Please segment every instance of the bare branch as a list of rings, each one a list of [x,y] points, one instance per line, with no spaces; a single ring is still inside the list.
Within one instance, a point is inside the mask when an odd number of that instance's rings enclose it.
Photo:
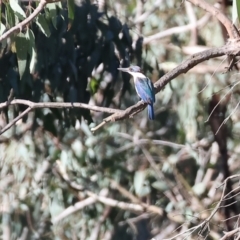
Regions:
[[[203,62],[212,58],[219,57],[225,55],[240,55],[240,43],[236,42],[235,44],[228,44],[218,48],[215,48],[198,53],[193,55],[171,71],[166,74],[157,81],[154,85],[156,89],[156,92],[158,92],[164,88],[170,81],[178,76],[183,73],[187,72],[195,66],[202,62]]]
[[[152,213],[162,216],[164,212],[163,209],[153,205],[150,205],[143,203],[138,204],[134,203],[128,203],[109,198],[100,193],[101,194],[96,194],[90,191],[85,190],[85,192],[87,196],[104,204],[111,207],[117,207],[124,210],[127,210],[135,212],[143,212],[146,210]],[[56,164],[57,170],[60,175],[64,181],[74,189],[78,191],[83,189],[82,186],[73,181],[71,181],[66,171],[66,170],[60,161],[57,161]],[[70,210],[71,214],[74,209],[75,208],[71,208]],[[55,220],[52,222],[56,222]]]
[[[28,108],[23,112],[15,118],[2,129],[1,128],[0,135],[2,134],[15,124],[16,122],[22,118],[32,110],[32,108],[30,107]]]
[[[239,55],[240,53],[240,43],[236,42],[237,43],[228,44],[218,48],[215,48],[198,53],[193,55],[182,63],[159,79],[154,85],[156,92],[156,93],[163,89],[169,82],[181,74],[187,72],[195,66],[204,61],[208,60],[212,58],[219,57],[225,55]],[[139,101],[138,103],[130,107],[123,111],[115,113],[108,117],[104,119],[102,123],[101,123],[97,126],[91,129],[93,132],[97,130],[109,122],[119,121],[120,120],[133,117],[135,115],[143,110],[147,105],[147,104],[142,101]]]
[[[225,196],[226,190],[227,182],[232,179],[235,178],[239,178],[240,176],[239,174],[235,174],[237,175],[233,175],[225,179],[224,181],[219,187],[223,185],[223,189],[222,192],[221,197],[217,204],[214,208],[210,215],[202,222],[198,225],[193,227],[170,238],[164,240],[171,240],[175,239],[180,236],[184,235],[189,236],[196,231],[200,229],[199,234],[200,234],[206,230],[206,228],[208,228],[210,220],[211,220],[220,208],[222,203],[225,199],[226,195]],[[231,236],[240,230],[237,228],[236,232],[230,231],[232,232],[228,232],[229,236]],[[223,238],[220,240],[224,240],[228,238],[226,237],[227,238]]]
[[[0,103],[0,109],[6,107],[10,105],[25,105],[31,107],[31,109],[44,108],[73,108],[73,107],[86,109],[98,112],[113,113],[118,113],[123,111],[123,110],[108,108],[90,105],[88,104],[81,103],[59,102],[42,102],[38,103],[27,100],[19,99],[14,99],[16,100],[12,100],[9,104],[8,102]]]
[[[157,10],[162,3],[163,0],[156,0],[153,4],[152,8],[148,11],[147,11],[142,14],[138,16],[137,15],[134,21],[135,24],[142,23],[156,10]]]
[[[210,13],[218,19],[225,27],[229,35],[230,39],[238,39],[240,36],[238,31],[234,25],[232,24],[231,20],[224,15],[220,10],[208,3],[203,0],[187,0],[196,6],[198,6],[204,10]]]
[[[18,104],[30,106],[27,109],[15,118],[0,131],[0,135],[4,133],[6,131],[12,126],[19,120],[22,118],[32,110],[38,108],[60,108],[75,107],[87,109],[94,111],[100,112],[115,113],[120,113],[122,110],[94,106],[82,103],[73,103],[53,102],[43,102],[37,103],[26,100],[20,99],[17,99],[13,100],[9,103],[8,101],[3,103],[0,103],[0,109],[6,107],[10,105],[16,105]]]
[[[105,197],[101,196],[89,191],[87,191],[87,195],[95,198],[96,199],[100,202],[108,206],[115,207],[117,207],[123,210],[128,210],[136,212],[144,212],[145,208],[145,206],[139,205],[141,204],[128,203]],[[163,215],[163,210],[160,208],[153,205],[150,205],[145,209],[150,212],[157,214],[161,216]]]
[[[1,36],[0,37],[0,42],[7,38],[14,33],[17,33],[23,30],[27,25],[28,24],[41,12],[47,3],[47,1],[45,0],[41,0],[39,3],[39,4],[36,9],[35,9],[31,15],[30,15],[25,19],[21,22],[19,23],[15,26],[10,29]]]
[[[222,240],[231,239],[233,236],[234,235],[237,233],[239,234],[240,232],[240,227],[237,228],[233,230],[228,232],[224,232],[224,236],[219,240]]]
[[[211,15],[207,13],[200,19],[194,23],[187,24],[187,25],[170,28],[166,30],[155,34],[144,38],[143,44],[145,45],[152,41],[158,40],[166,37],[171,35],[185,32],[198,28],[200,28],[206,24],[209,20],[211,16]]]
[[[93,204],[98,200],[93,197],[89,197],[81,201],[76,203],[72,206],[70,206],[67,208],[62,212],[58,215],[52,219],[52,223],[55,224],[59,222],[59,221],[76,212],[88,206]]]
[[[194,11],[193,6],[190,2],[185,1],[185,6],[186,12],[188,16],[190,23],[195,24],[196,24],[197,20],[196,15]],[[189,45],[195,45],[197,44],[198,30],[196,26],[195,28],[191,29],[191,36]]]

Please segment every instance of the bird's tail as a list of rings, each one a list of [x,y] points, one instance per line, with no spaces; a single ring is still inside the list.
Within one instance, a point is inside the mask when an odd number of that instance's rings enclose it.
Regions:
[[[154,103],[148,105],[148,117],[150,120],[154,120],[154,111],[153,104]]]

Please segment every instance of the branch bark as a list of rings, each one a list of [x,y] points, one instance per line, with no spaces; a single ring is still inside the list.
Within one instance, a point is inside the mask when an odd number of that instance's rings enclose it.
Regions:
[[[10,102],[10,103],[7,101],[3,103],[0,103],[0,109],[6,107],[10,105],[16,105],[20,104],[23,105],[27,105],[28,107],[27,109],[15,118],[10,122],[2,129],[0,131],[0,135],[2,134],[15,124],[17,121],[21,119],[27,114],[34,109],[39,108],[72,108],[74,107],[86,109],[98,112],[115,113],[120,113],[123,111],[122,110],[107,108],[103,107],[93,106],[88,104],[80,103],[75,103],[55,102],[44,102],[36,103],[31,101],[20,99],[15,99]]]
[[[194,23],[187,24],[187,25],[170,28],[166,30],[144,38],[143,43],[143,45],[145,45],[149,44],[149,42],[158,40],[174,34],[178,34],[192,30],[197,29],[195,28],[200,28],[206,24],[208,24],[207,23],[211,17],[212,16],[208,13],[207,13],[200,19]]]
[[[122,111],[122,110],[110,108],[95,106],[87,104],[81,103],[60,102],[40,102],[38,103],[27,100],[19,99],[14,99],[16,100],[12,100],[10,103],[6,102],[0,103],[0,109],[3,108],[7,107],[10,105],[24,105],[28,106],[32,109],[43,108],[73,108],[73,107],[86,109],[98,112],[113,113],[123,112]]]
[[[19,23],[15,26],[10,29],[1,36],[0,37],[0,42],[7,38],[14,33],[17,33],[21,31],[41,12],[47,3],[47,1],[45,0],[41,0],[39,3],[38,7],[34,10],[34,12],[21,22]]]
[[[240,55],[240,45],[239,41],[234,43],[230,43],[218,48],[216,48],[209,50],[204,51],[193,55],[182,63],[159,79],[154,85],[155,89],[155,93],[157,93],[163,89],[169,82],[181,74],[187,72],[195,66],[202,62],[203,62],[212,58],[219,57],[224,55],[228,55],[233,56]],[[143,110],[147,105],[147,104],[142,101],[139,101],[138,103],[134,105],[119,113],[115,113],[103,120],[104,121],[97,126],[91,129],[94,132],[109,122],[117,121],[128,118],[132,118],[135,115]]]
[[[210,13],[220,21],[225,27],[231,40],[235,39],[239,39],[240,36],[238,31],[234,24],[232,24],[231,20],[224,15],[221,11],[203,0],[186,0],[197,6]]]

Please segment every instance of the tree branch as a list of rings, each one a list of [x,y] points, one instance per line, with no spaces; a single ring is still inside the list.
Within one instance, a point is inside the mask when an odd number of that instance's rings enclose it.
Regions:
[[[230,39],[239,39],[240,36],[239,33],[234,24],[232,24],[231,20],[224,15],[221,11],[210,4],[206,2],[203,0],[186,0],[197,6],[201,8],[207,12],[211,13],[214,16],[224,25],[229,35]]]
[[[32,110],[31,106],[30,108],[29,106],[27,109],[15,118],[10,122],[2,129],[0,131],[0,135],[6,131],[12,126],[19,120],[22,118]]]
[[[24,105],[28,106],[32,109],[43,108],[73,108],[73,107],[86,109],[98,112],[113,113],[118,113],[124,111],[122,110],[116,109],[103,107],[95,106],[87,104],[82,103],[78,103],[74,102],[75,103],[61,102],[40,102],[38,103],[27,100],[19,99],[14,99],[16,100],[12,100],[10,103],[6,102],[0,103],[0,109],[3,108],[7,107],[10,105]]]
[[[164,210],[158,207],[153,205],[149,205],[141,202],[139,204],[135,203],[131,203],[120,201],[118,201],[114,199],[106,197],[104,193],[96,194],[87,190],[84,191],[89,198],[87,202],[87,203],[91,204],[95,201],[99,201],[105,205],[112,207],[117,207],[123,210],[127,210],[135,212],[142,212],[147,211],[158,215],[163,216],[164,212]],[[71,181],[65,168],[59,160],[57,161],[56,162],[56,169],[59,174],[64,181],[72,188],[78,191],[82,191],[83,187],[77,183],[73,181]],[[72,206],[67,209],[61,214],[52,221],[55,223],[64,217],[75,212],[76,208],[75,206]],[[86,206],[86,202],[81,201],[83,202],[79,202],[79,206],[78,206],[77,210],[81,209]],[[106,192],[104,191],[102,190],[102,192]]]
[[[193,233],[199,230],[198,234],[201,235],[206,229],[209,225],[211,220],[220,208],[223,201],[226,200],[226,194],[225,196],[227,183],[230,179],[237,178],[239,178],[240,176],[239,174],[235,174],[237,175],[233,175],[225,179],[224,181],[219,187],[223,186],[221,197],[217,204],[214,208],[210,215],[203,221],[199,224],[198,225],[188,229],[187,230],[176,235],[165,240],[173,240],[180,236],[186,235],[189,236]],[[239,231],[239,230],[237,227],[238,230],[225,233],[227,236],[231,236]],[[227,237],[223,238],[219,239],[222,240],[227,239]]]
[[[94,106],[82,103],[75,103],[55,102],[44,102],[36,103],[31,101],[20,99],[15,99],[10,102],[10,103],[7,101],[3,103],[0,103],[0,109],[6,107],[10,105],[16,105],[18,104],[25,105],[29,106],[26,110],[19,115],[10,122],[0,131],[0,135],[4,133],[6,131],[12,126],[19,120],[22,118],[32,110],[38,108],[72,108],[74,107],[86,109],[99,112],[114,113],[120,113],[123,111],[121,110],[115,109],[102,107]]]
[[[99,125],[91,129],[93,132],[97,130],[109,122],[117,121],[128,118],[132,118],[135,115],[143,110],[147,105],[147,104],[142,101],[140,101],[136,104],[124,110],[121,110],[94,106],[82,103],[74,103],[52,102],[36,103],[26,100],[17,99],[10,102],[11,103],[5,102],[0,104],[0,109],[8,106],[9,105],[21,104],[29,106],[31,109],[40,108],[56,108],[77,107],[91,110],[101,112],[112,113],[112,115],[103,120]],[[232,56],[240,55],[240,42],[234,42],[236,43],[231,42],[231,43],[225,45],[221,47],[208,50],[198,53],[193,55],[178,66],[166,74],[157,81],[154,85],[155,89],[155,93],[160,91],[172,80],[181,74],[187,72],[195,66],[204,61],[208,60],[212,58],[219,57],[225,55],[234,55]],[[20,119],[19,117],[17,121]],[[13,120],[16,121],[16,119]]]
[[[166,30],[155,34],[144,38],[143,43],[143,45],[145,45],[152,41],[158,40],[171,35],[185,32],[198,28],[200,28],[206,24],[209,20],[211,16],[211,15],[207,13],[200,19],[194,23],[187,24],[187,25],[170,28]]]
[[[34,12],[21,22],[19,23],[15,26],[10,29],[1,36],[0,37],[0,42],[7,38],[11,35],[16,32],[16,33],[20,32],[24,28],[41,12],[47,3],[47,1],[45,0],[41,0],[39,3],[38,7],[34,10]]]
[[[236,42],[235,43],[231,43],[218,48],[216,48],[204,51],[193,55],[182,63],[159,79],[154,85],[155,89],[155,93],[159,92],[160,91],[172,80],[181,74],[187,72],[195,66],[204,61],[208,60],[212,58],[219,57],[225,55],[240,55],[240,43]],[[139,101],[138,103],[130,107],[123,111],[116,113],[115,113],[108,117],[104,119],[102,123],[101,123],[97,126],[91,129],[94,132],[109,122],[119,121],[120,120],[133,117],[135,115],[143,110],[147,105],[147,104],[142,101]]]
[[[93,197],[89,197],[85,199],[74,204],[75,205],[70,206],[67,208],[62,212],[58,215],[53,218],[52,221],[53,224],[57,224],[60,221],[72,214],[80,210],[85,208],[86,207],[95,203],[96,201],[97,203],[97,199]]]
[[[240,227],[237,228],[233,230],[228,232],[224,232],[224,236],[219,240],[222,240],[231,239],[233,236],[234,235],[237,233],[239,234],[240,232]],[[239,239],[238,237],[237,239]]]
[[[144,23],[142,22],[146,21],[147,18],[159,8],[163,1],[164,0],[156,0],[153,4],[152,8],[148,11],[147,11],[140,15],[135,17],[134,24]]]

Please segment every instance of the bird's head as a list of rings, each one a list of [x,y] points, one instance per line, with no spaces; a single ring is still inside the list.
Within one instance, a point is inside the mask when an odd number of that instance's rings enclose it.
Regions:
[[[119,68],[117,69],[124,72],[128,72],[130,74],[134,75],[134,73],[141,73],[141,68],[138,66],[131,66],[127,68]]]

